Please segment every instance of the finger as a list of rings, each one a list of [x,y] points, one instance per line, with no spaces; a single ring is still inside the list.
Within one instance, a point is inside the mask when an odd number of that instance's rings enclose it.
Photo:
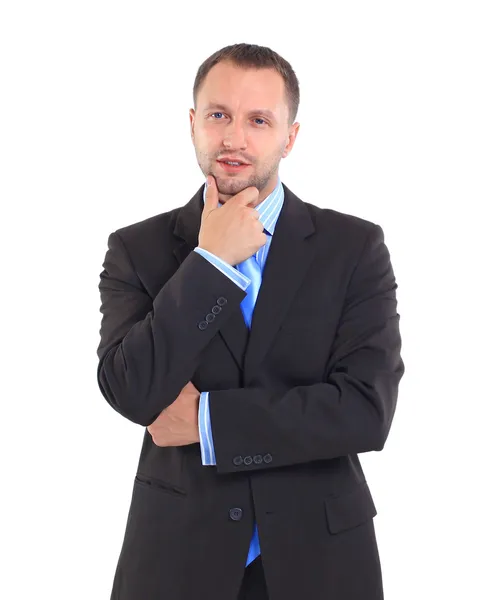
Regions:
[[[237,203],[246,206],[252,205],[256,205],[259,198],[259,190],[255,186],[251,186],[246,188],[240,192],[237,196]]]
[[[218,207],[218,203],[219,201],[218,196],[218,192],[216,182],[214,176],[208,175],[206,182],[206,189],[204,210],[203,213],[207,214]]]

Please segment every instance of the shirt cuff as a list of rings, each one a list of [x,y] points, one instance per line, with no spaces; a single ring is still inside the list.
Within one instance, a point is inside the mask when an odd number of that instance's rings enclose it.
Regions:
[[[201,392],[200,396],[198,416],[199,432],[202,464],[207,466],[216,464],[210,419],[209,400],[208,392]]]
[[[203,256],[230,279],[245,291],[251,283],[251,280],[227,262],[208,251],[197,246],[193,249],[195,251]]]

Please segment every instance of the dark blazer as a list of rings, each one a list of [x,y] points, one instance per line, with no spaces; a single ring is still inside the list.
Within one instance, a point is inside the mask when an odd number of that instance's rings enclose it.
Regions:
[[[285,197],[268,256],[250,331],[246,327],[239,305],[246,293],[192,248],[198,244],[203,185],[186,205],[110,233],[100,283],[102,321],[98,351],[98,384],[105,399],[121,416],[146,427],[174,400],[190,379],[200,392],[210,391],[210,411],[217,466],[202,466],[199,443],[178,447],[156,447],[146,428],[133,487],[130,508],[112,590],[112,600],[237,600],[256,517],[267,586],[271,600],[378,600],[383,599],[381,570],[373,522],[376,509],[357,454],[383,449],[395,412],[399,382],[404,372],[396,297],[397,286],[381,226],[363,219],[303,202],[283,184]]]

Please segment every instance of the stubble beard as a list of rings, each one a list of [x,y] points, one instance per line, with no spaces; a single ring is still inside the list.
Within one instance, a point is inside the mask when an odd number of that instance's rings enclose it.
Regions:
[[[197,162],[205,177],[210,174],[215,177],[219,194],[227,196],[234,196],[246,188],[254,186],[260,191],[265,188],[278,169],[281,156],[275,157],[274,161],[269,163],[264,164],[262,170],[259,170],[255,167],[256,172],[252,173],[249,177],[244,178],[239,174],[235,174],[231,175],[227,173],[220,177],[214,174],[215,167],[217,167],[216,160],[211,158],[200,152],[197,152]],[[254,169],[254,163],[249,168]],[[218,168],[216,168],[216,173],[218,172]]]

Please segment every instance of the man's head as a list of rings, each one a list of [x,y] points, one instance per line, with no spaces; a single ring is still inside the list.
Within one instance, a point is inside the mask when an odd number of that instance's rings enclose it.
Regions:
[[[210,174],[215,177],[221,203],[251,185],[259,189],[261,201],[273,190],[277,182],[279,162],[291,152],[300,124],[294,123],[299,103],[299,82],[290,64],[269,48],[246,44],[237,44],[221,49],[205,60],[198,70],[193,89],[194,109],[190,109],[191,134],[194,145],[198,163],[205,177]],[[245,166],[231,169],[219,161],[228,157],[243,161]]]

